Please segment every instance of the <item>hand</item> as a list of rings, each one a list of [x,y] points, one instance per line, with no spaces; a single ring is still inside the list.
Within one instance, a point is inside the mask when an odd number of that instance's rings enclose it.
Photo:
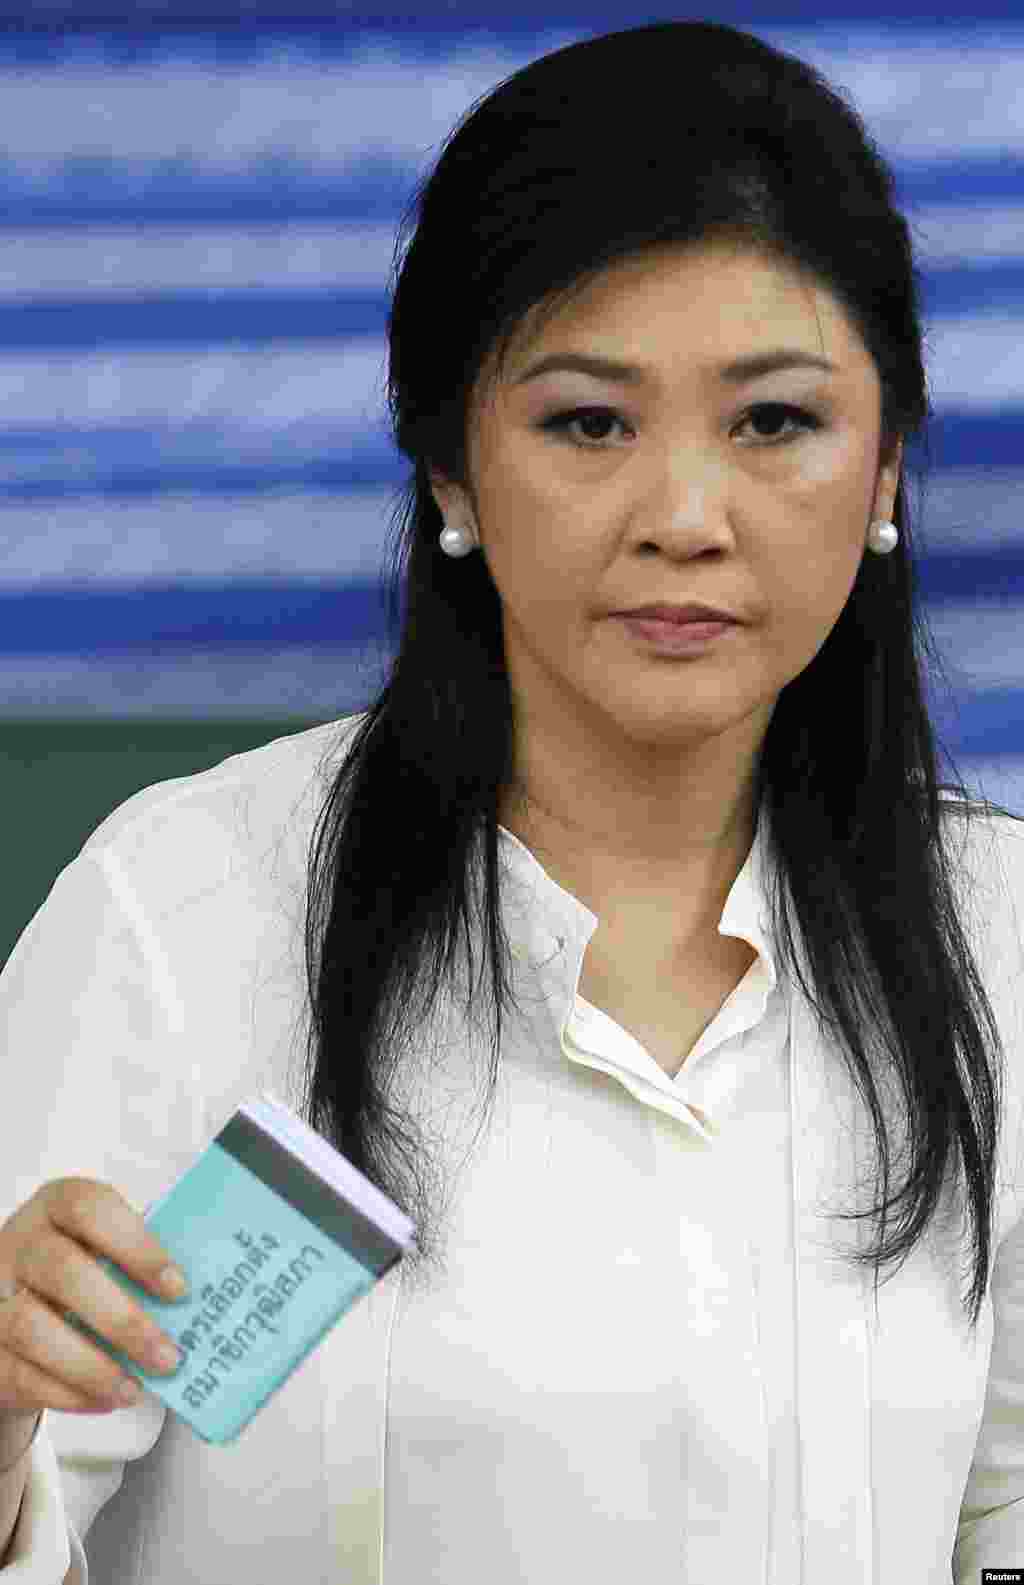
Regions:
[[[105,1183],[76,1176],[47,1181],[0,1226],[0,1415],[27,1415],[48,1407],[63,1412],[103,1412],[142,1399],[143,1391],[111,1358],[63,1318],[69,1310],[148,1373],[170,1373],[177,1364],[161,1365],[147,1349],[152,1342],[171,1342],[95,1258],[104,1256],[165,1303],[171,1296],[156,1280],[171,1258],[118,1190]],[[126,1382],[135,1388],[134,1401],[114,1396]]]

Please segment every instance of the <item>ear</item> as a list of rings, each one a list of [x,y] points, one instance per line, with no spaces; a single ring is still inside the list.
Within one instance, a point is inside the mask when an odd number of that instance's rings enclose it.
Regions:
[[[883,444],[878,480],[876,485],[873,518],[891,522],[902,469],[904,441],[901,436],[893,437]]]
[[[432,465],[428,465],[428,474],[432,495],[442,515],[447,516],[450,511],[458,505],[461,493],[458,486],[452,483]]]

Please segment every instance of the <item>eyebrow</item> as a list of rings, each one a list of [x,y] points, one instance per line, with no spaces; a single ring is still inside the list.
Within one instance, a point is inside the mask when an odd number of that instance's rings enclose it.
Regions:
[[[596,356],[574,353],[557,353],[546,356],[527,368],[512,384],[519,385],[548,372],[563,370],[579,372],[599,378],[631,384],[645,384],[649,372],[640,367]],[[721,379],[737,384],[756,377],[791,367],[812,367],[834,373],[838,367],[827,360],[795,349],[777,349],[744,358],[720,367],[717,372]]]

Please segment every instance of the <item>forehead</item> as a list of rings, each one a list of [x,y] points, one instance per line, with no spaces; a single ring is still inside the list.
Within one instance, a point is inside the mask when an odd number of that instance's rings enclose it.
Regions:
[[[549,352],[595,346],[599,335],[602,352],[672,371],[683,360],[678,372],[726,363],[782,342],[828,358],[842,369],[870,376],[874,363],[842,304],[825,284],[792,262],[748,241],[727,238],[697,245],[665,245],[622,260],[575,284],[570,290],[534,304],[517,327],[505,355],[502,383],[511,383],[528,363]]]

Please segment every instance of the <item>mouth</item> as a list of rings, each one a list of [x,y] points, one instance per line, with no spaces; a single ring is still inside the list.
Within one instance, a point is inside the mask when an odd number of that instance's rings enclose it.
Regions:
[[[682,654],[698,652],[740,630],[740,624],[728,619],[709,621],[688,620],[683,622],[653,618],[628,612],[616,614],[616,619],[633,641],[665,654]]]
[[[739,620],[728,611],[699,605],[681,605],[655,604],[614,613],[615,615],[633,620],[652,621],[675,625],[735,623]]]

